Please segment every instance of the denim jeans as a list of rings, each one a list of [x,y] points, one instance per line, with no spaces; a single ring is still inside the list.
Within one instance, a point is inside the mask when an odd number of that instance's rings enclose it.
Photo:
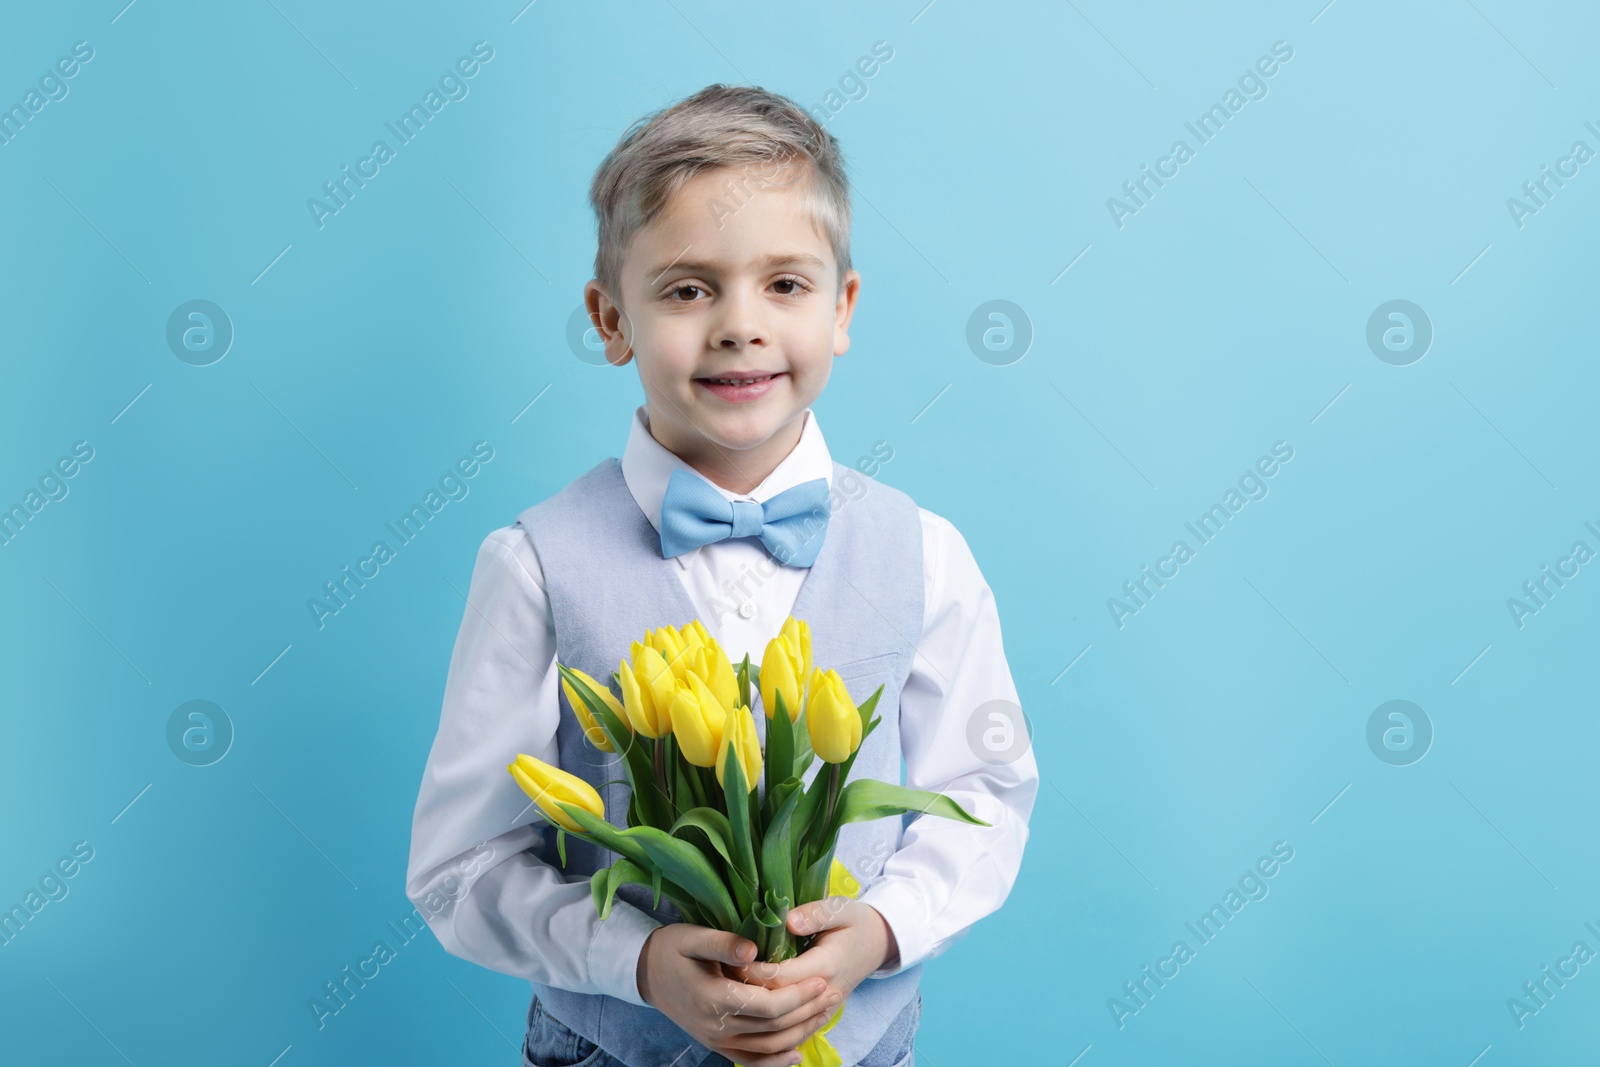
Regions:
[[[535,995],[530,1005],[529,1024],[523,1051],[523,1067],[631,1067],[572,1030],[545,1010],[543,1005]],[[892,1023],[877,1045],[859,1063],[859,1067],[914,1067],[914,1036],[920,1022],[921,997],[919,992],[916,998]],[[732,1067],[733,1062],[714,1052],[695,1064],[681,1062],[673,1067]]]

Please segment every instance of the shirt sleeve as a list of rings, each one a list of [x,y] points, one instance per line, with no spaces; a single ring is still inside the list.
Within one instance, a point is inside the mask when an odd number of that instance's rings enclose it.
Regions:
[[[1030,744],[1008,762],[988,762],[969,738],[969,721],[986,702],[1004,700],[1021,709],[1005,655],[996,603],[964,538],[946,519],[922,510],[926,599],[924,630],[901,699],[901,739],[908,786],[944,794],[992,826],[985,827],[929,815],[916,816],[905,830],[900,846],[858,898],[881,913],[898,942],[899,957],[868,977],[887,978],[943,953],[976,922],[1001,907],[1018,874],[1039,782],[1037,765]],[[984,729],[1005,729],[999,721],[984,717]],[[1019,720],[1012,729],[1027,730]]]
[[[447,677],[439,727],[426,764],[414,813],[406,890],[445,950],[499,972],[578,992],[607,994],[635,1004],[645,1004],[637,985],[637,964],[645,939],[661,923],[619,897],[606,921],[598,919],[587,876],[573,879],[535,854],[551,829],[505,769],[520,752],[557,764],[556,734],[559,710],[554,626],[537,555],[521,526],[510,526],[491,532],[479,549]]]

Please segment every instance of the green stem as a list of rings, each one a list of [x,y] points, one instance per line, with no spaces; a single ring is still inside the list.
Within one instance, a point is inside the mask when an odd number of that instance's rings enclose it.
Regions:
[[[839,763],[829,763],[829,781],[828,796],[825,811],[825,815],[822,825],[825,828],[831,825],[834,810],[839,790]]]
[[[660,795],[668,800],[670,806],[671,797],[666,775],[666,748],[667,742],[665,738],[657,738],[652,740],[653,757],[656,786]]]
[[[675,778],[673,774],[674,744],[673,736],[669,732],[660,739],[663,752],[662,757],[662,775],[665,785],[670,816],[675,820],[681,814],[680,799],[677,795],[677,788]]]

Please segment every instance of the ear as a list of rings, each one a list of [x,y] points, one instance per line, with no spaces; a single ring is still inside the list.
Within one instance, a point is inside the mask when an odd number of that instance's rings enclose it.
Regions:
[[[625,312],[595,278],[585,285],[584,300],[591,323],[604,342],[607,361],[614,366],[623,366],[632,358],[631,325]]]
[[[841,356],[847,352],[850,346],[850,340],[848,332],[860,287],[860,273],[853,269],[846,274],[840,287],[836,304],[835,319],[834,356]]]

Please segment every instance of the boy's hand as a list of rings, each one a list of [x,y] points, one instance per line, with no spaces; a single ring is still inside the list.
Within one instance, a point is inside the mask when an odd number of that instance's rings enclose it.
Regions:
[[[724,971],[754,961],[755,945],[744,937],[682,922],[660,926],[647,937],[638,963],[638,986],[645,1001],[665,1014],[698,1041],[743,1067],[783,1067],[801,1062],[796,1046],[824,1025],[843,997],[823,980],[801,978],[772,989],[735,980]]]
[[[795,935],[811,935],[815,938],[810,948],[799,955],[770,967],[774,973],[773,981],[787,986],[821,977],[827,981],[830,988],[844,998],[869,975],[898,958],[898,946],[891,929],[876,909],[853,898],[837,895],[799,906],[788,913],[787,929]]]

